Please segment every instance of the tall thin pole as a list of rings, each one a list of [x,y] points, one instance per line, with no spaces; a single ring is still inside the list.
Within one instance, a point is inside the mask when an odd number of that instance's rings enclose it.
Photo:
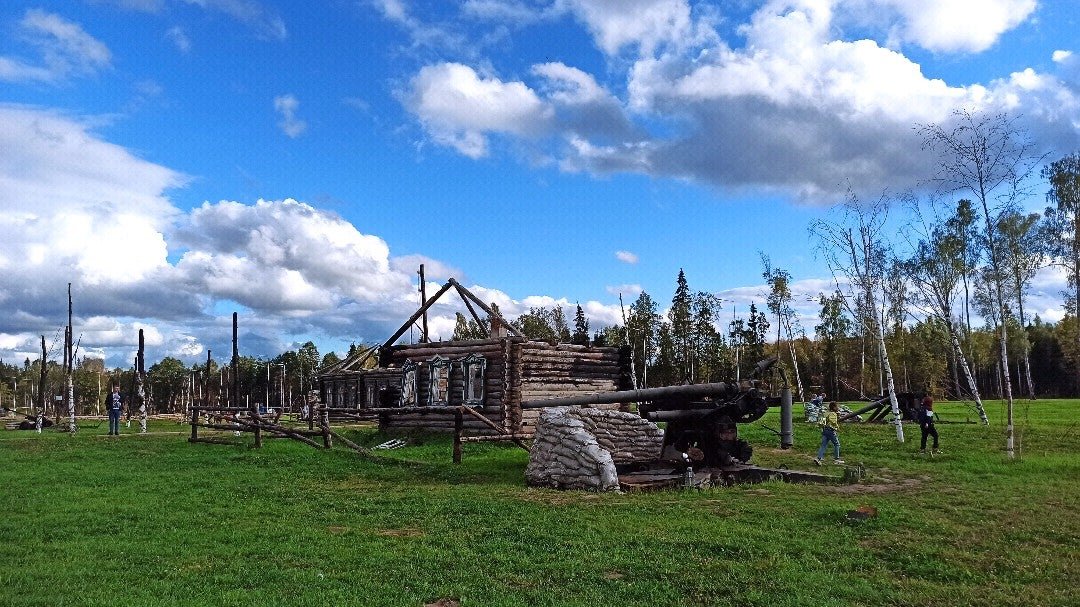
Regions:
[[[204,406],[209,407],[210,405],[210,392],[209,385],[211,374],[211,350],[207,349],[207,359],[205,368],[206,370],[204,381],[206,385],[204,386],[205,390],[204,397]]]
[[[45,356],[49,354],[45,350],[45,336],[41,335],[41,363],[40,374],[38,378],[38,432],[41,433],[41,421],[45,416]]]
[[[426,284],[424,264],[420,264],[418,272],[419,276],[421,299],[421,306],[427,302],[426,293]],[[422,342],[429,342],[428,333],[428,319],[427,310],[425,307],[422,317]]]
[[[138,334],[138,351],[136,361],[136,391],[135,398],[138,406],[140,429],[140,433],[146,433],[147,429],[147,409],[145,386],[145,347],[144,330],[140,328]]]
[[[69,431],[73,433],[77,431],[76,416],[76,409],[74,399],[73,370],[74,359],[73,346],[73,310],[71,288],[71,283],[68,283],[68,324],[66,330],[65,357],[65,399],[67,403],[69,415]]]
[[[231,383],[230,406],[239,406],[238,361],[239,357],[238,352],[238,315],[235,311],[232,316],[232,349],[231,372]]]

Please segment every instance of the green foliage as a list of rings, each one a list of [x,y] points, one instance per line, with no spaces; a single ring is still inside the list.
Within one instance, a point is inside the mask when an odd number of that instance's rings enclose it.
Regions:
[[[843,296],[840,292],[836,292],[831,296],[819,295],[819,302],[821,306],[819,317],[821,322],[815,328],[822,354],[822,366],[823,376],[821,384],[829,394],[836,395],[841,394],[842,350],[852,329],[852,321],[844,313]]]
[[[551,308],[541,307],[530,308],[529,312],[521,315],[512,323],[526,338],[554,343],[570,343],[571,335],[562,310],[560,306],[556,305]]]
[[[763,312],[758,311],[755,303],[751,303],[747,319],[738,318],[729,324],[729,336],[733,348],[736,348],[739,372],[739,377],[749,377],[752,370],[757,362],[766,358],[766,342],[768,330],[770,325]]]
[[[182,361],[173,357],[167,357],[147,368],[147,390],[153,394],[152,403],[155,410],[163,412],[176,411],[179,404],[180,398],[185,389],[185,384],[190,381],[190,371]],[[130,397],[131,389],[124,385],[122,389],[128,391]]]
[[[458,312],[454,314],[456,318],[454,334],[452,336],[452,340],[461,340],[482,339],[488,337],[489,331],[488,326],[480,324],[474,319],[468,320],[462,313]]]
[[[323,356],[319,366],[320,370],[339,363],[341,359],[335,352],[331,351],[332,352],[328,352]]]

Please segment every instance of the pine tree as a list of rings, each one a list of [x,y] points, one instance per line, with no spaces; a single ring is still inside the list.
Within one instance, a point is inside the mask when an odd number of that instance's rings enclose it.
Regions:
[[[677,287],[672,300],[672,306],[668,313],[673,350],[671,363],[683,377],[688,377],[690,373],[688,364],[692,323],[691,314],[691,297],[684,271],[680,269],[677,279]]]
[[[571,342],[575,344],[585,346],[589,345],[589,323],[580,304],[577,304],[576,309],[574,323],[575,328],[572,337]]]

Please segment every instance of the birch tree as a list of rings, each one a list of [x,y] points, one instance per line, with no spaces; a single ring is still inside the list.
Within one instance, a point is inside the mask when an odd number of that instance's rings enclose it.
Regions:
[[[937,155],[939,170],[935,178],[942,192],[970,194],[980,216],[978,240],[984,251],[987,264],[983,273],[999,345],[1000,370],[1007,411],[1006,440],[1006,454],[1010,459],[1014,457],[1014,402],[1011,385],[1008,352],[1008,304],[1006,300],[1007,284],[1002,237],[998,229],[998,219],[1015,208],[1028,193],[1028,180],[1042,159],[1034,153],[1031,141],[1013,118],[1003,114],[983,114],[959,109],[950,125],[930,124],[919,128],[926,148]]]
[[[759,252],[763,267],[762,276],[770,287],[770,291],[766,298],[766,304],[770,311],[776,315],[777,323],[776,356],[780,357],[781,328],[785,331],[787,335],[790,355],[794,369],[795,379],[799,400],[805,400],[801,379],[792,328],[793,319],[796,323],[794,311],[790,304],[792,296],[790,288],[791,277],[790,273],[778,267],[773,266],[769,257],[764,252]]]
[[[957,363],[963,373],[982,424],[988,425],[989,421],[963,347],[960,341],[960,328],[956,320],[956,298],[967,271],[968,249],[966,219],[971,213],[971,201],[960,200],[953,215],[943,220],[936,217],[929,219],[921,211],[915,214],[922,222],[918,241],[914,244],[912,253],[904,265],[904,272],[914,290],[914,304],[924,313],[939,320],[945,328]]]
[[[873,334],[878,344],[881,362],[885,372],[887,389],[898,442],[904,442],[902,419],[895,391],[895,382],[885,341],[886,305],[884,290],[885,265],[891,245],[885,235],[889,202],[884,196],[873,203],[865,204],[850,192],[847,200],[834,209],[836,220],[817,220],[811,226],[811,234],[817,241],[817,249],[823,256],[832,274],[836,291],[843,295],[841,300],[851,316],[861,323],[865,334]],[[860,314],[856,311],[873,312]]]
[[[1024,384],[1029,399],[1035,400],[1035,391],[1030,362],[1030,343],[1025,329],[1027,325],[1024,303],[1032,279],[1038,270],[1043,267],[1047,250],[1048,234],[1046,226],[1038,213],[1025,214],[1011,211],[999,218],[997,228],[1002,238],[1004,263],[1013,299],[1016,304],[1017,316],[1020,326],[1020,337],[1019,341],[1023,366]]]

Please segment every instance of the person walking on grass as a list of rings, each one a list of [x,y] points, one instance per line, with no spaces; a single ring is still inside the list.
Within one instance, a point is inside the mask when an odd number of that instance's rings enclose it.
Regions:
[[[108,414],[109,426],[109,435],[119,435],[120,418],[122,414],[124,401],[123,396],[118,385],[114,385],[111,393],[106,398],[106,409]]]
[[[839,407],[836,401],[829,402],[828,410],[823,414],[818,422],[822,432],[822,437],[817,456],[814,460],[815,464],[821,466],[827,446],[831,442],[834,447],[834,464],[845,464],[840,455],[840,443],[838,438],[839,424]]]
[[[939,437],[934,423],[935,419],[933,408],[933,399],[928,395],[922,400],[922,408],[919,414],[919,419],[921,434],[921,442],[920,453],[925,453],[927,440],[929,436],[933,437],[932,448],[933,452],[939,452]]]

